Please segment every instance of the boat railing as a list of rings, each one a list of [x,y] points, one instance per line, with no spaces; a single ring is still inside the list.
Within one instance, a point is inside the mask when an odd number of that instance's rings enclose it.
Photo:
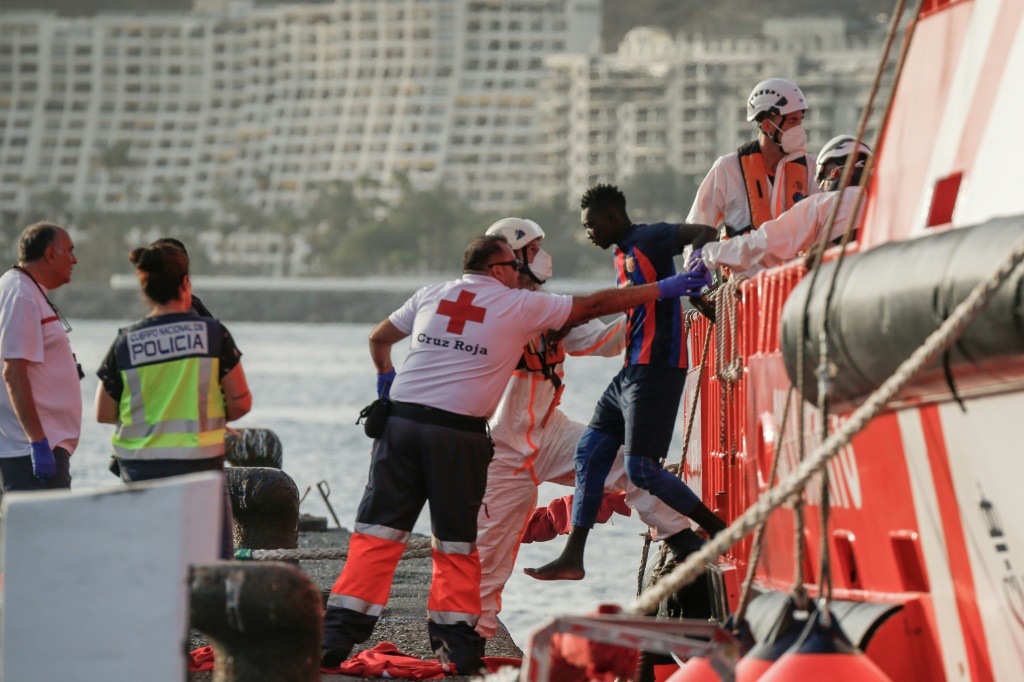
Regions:
[[[717,322],[708,336],[709,319],[702,316],[693,318],[689,327],[691,380],[701,377],[699,404],[696,417],[699,437],[692,438],[684,478],[700,477],[700,492],[705,503],[729,524],[755,501],[766,480],[771,461],[770,443],[766,445],[759,415],[748,414],[748,364],[754,359],[780,355],[779,328],[783,307],[789,295],[807,272],[803,261],[762,272],[723,294],[735,293],[733,300],[718,302]],[[735,546],[726,558],[744,568],[751,541],[747,538]],[[709,339],[705,372],[698,371],[704,352],[705,339]],[[681,411],[689,418],[688,403]]]

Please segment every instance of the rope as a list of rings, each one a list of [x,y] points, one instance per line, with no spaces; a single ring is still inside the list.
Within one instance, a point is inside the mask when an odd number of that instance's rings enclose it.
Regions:
[[[650,531],[641,534],[645,541],[643,546],[640,564],[637,577],[637,592],[636,596],[639,597],[643,592],[643,582],[646,571],[650,548],[652,540]]]
[[[739,286],[746,279],[740,276],[734,276],[719,288],[716,299],[716,320],[720,321],[725,319],[729,322],[725,326],[720,322],[716,324],[719,333],[716,333],[716,373],[719,379],[731,383],[738,381],[742,376],[743,363],[742,358],[738,353],[738,331],[736,321],[737,300],[739,296]],[[728,353],[726,351],[726,331],[730,342]]]
[[[830,622],[830,606],[833,587],[828,526],[830,511],[829,472],[824,467],[821,477],[821,514],[819,592],[822,616],[826,625]],[[821,419],[821,441],[827,440],[829,430],[828,407],[829,384],[833,370],[830,365],[828,339],[829,321],[827,313],[823,318],[820,334],[819,367],[819,408]],[[869,117],[880,87],[884,65],[888,62],[900,18],[905,10],[905,0],[899,0],[889,25],[882,57],[857,131],[857,144],[864,137]],[[831,275],[824,304],[825,312],[831,308],[838,275],[846,257],[847,246],[852,238],[858,215],[865,197],[865,192],[857,192],[851,217],[842,236],[839,255]],[[904,66],[912,36],[916,27],[920,4],[913,15],[915,19],[909,28],[898,57],[892,90],[894,94]],[[814,253],[815,273],[822,262],[827,237],[837,216],[840,202],[833,203],[826,228]],[[882,130],[878,129],[874,139],[875,151],[865,165],[862,181],[865,187],[872,177],[876,166],[874,162],[882,143]],[[840,181],[840,192],[848,186],[853,172],[853,164],[847,163]],[[890,94],[883,120],[887,120],[895,98]],[[804,312],[808,311],[809,297]]]
[[[235,558],[262,561],[299,560],[333,560],[346,559],[348,555],[348,547],[329,547],[323,548],[265,549],[237,549]],[[430,558],[432,554],[430,538],[416,538],[409,542],[402,556],[402,560],[413,559]]]
[[[989,303],[997,291],[1024,259],[1024,240],[1021,240],[991,276],[976,285],[966,299],[957,306],[952,313],[925,341],[850,417],[841,427],[816,449],[809,459],[801,463],[793,473],[776,487],[768,491],[730,526],[687,558],[686,562],[632,603],[628,609],[635,614],[643,613],[705,572],[705,567],[766,520],[770,514],[802,490],[809,480],[882,410],[907,382],[923,367],[936,360]]]

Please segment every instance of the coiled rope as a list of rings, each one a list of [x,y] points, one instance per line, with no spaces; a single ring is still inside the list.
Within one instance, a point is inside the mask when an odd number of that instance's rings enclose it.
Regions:
[[[824,442],[786,479],[763,495],[725,530],[718,534],[671,573],[634,601],[628,608],[633,614],[643,614],[704,573],[706,567],[766,520],[772,512],[800,493],[809,480],[817,473],[858,433],[862,430],[923,367],[931,363],[954,342],[985,307],[1024,259],[1024,238],[990,276],[978,283],[945,321],[913,353],[850,417],[843,425]]]

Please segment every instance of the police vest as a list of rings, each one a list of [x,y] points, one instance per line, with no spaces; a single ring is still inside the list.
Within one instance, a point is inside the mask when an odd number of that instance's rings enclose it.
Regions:
[[[191,312],[148,318],[120,331],[115,344],[115,352],[124,386],[119,404],[119,426],[112,440],[115,454],[119,458],[140,460],[169,459],[205,459],[224,455],[225,404],[220,384],[220,363],[222,328],[217,320],[199,317]]]
[[[751,225],[737,228],[727,228],[728,236],[735,236],[758,228],[765,222],[774,218],[771,208],[771,186],[768,179],[768,175],[758,141],[754,141],[739,147],[737,153],[744,181],[751,218]],[[808,195],[807,180],[807,164],[805,154],[787,162],[785,168],[785,186],[782,193],[782,209],[787,210]]]

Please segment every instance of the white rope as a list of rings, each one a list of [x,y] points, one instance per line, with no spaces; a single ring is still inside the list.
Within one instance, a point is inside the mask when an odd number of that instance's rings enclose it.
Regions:
[[[628,611],[637,614],[645,613],[705,572],[705,568],[767,519],[771,512],[783,505],[802,490],[809,480],[882,410],[885,406],[920,369],[932,362],[949,347],[952,343],[988,304],[997,291],[1024,259],[1024,240],[1021,240],[992,276],[978,283],[967,297],[940,326],[850,417],[842,426],[823,443],[787,478],[776,487],[766,492],[731,525],[704,545],[701,550],[689,556],[685,562],[634,601]]]

